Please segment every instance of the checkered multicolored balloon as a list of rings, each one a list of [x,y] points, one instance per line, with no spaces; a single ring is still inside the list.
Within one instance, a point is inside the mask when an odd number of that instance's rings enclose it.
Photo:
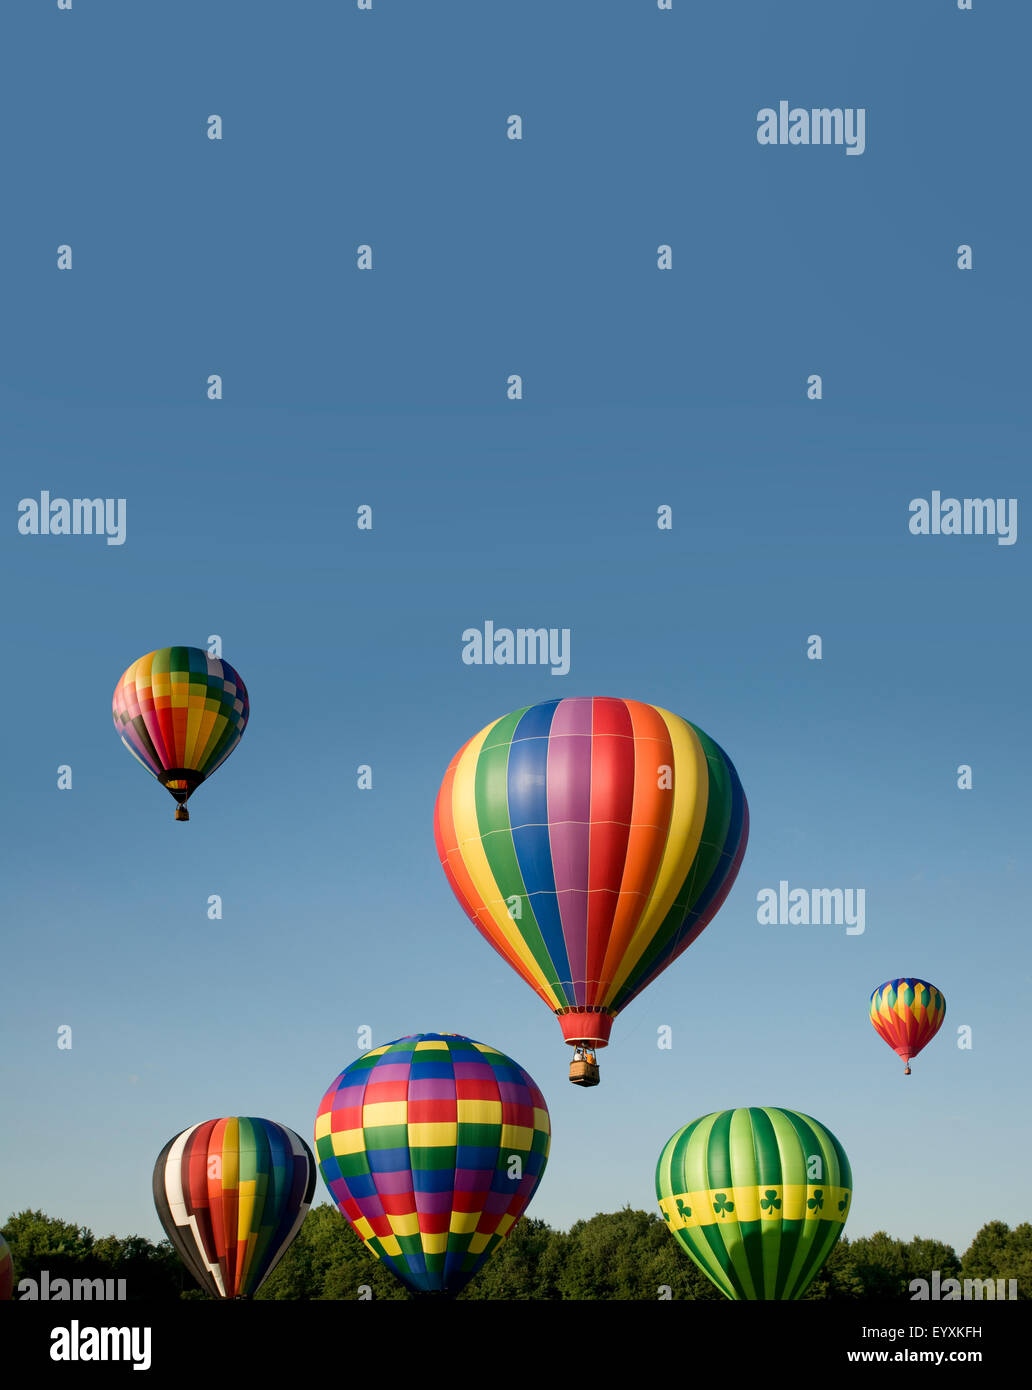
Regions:
[[[544,1173],[550,1142],[549,1114],[536,1082],[514,1061],[493,1047],[456,1034],[425,1033],[400,1039],[366,1053],[337,1076],[321,1101],[315,1127],[315,1150],[321,1173],[337,1205],[367,1246],[412,1290],[457,1293],[478,1271],[527,1207]]]
[[[241,738],[249,716],[249,700],[245,685],[233,667],[197,648],[180,646],[157,650],[135,661],[122,676],[114,692],[112,708],[115,727],[128,751],[163,784],[179,804],[176,819],[190,819],[184,805],[192,792],[226,760]]]

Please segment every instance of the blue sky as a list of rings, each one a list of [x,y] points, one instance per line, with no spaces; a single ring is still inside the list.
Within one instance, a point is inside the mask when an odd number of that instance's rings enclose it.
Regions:
[[[0,1034],[0,1214],[33,1206],[104,1232],[161,1234],[149,1195],[153,1159],[172,1133],[215,1114],[263,1114],[310,1137],[318,1102],[368,1024],[377,1043],[418,1031],[459,1031],[514,1055],[545,1091],[555,1132],[549,1166],[530,1212],[560,1226],[618,1206],[653,1207],[655,1160],[670,1133],[707,1111],[748,1104],[791,1106],[819,1118],[846,1146],[856,1187],[847,1233],[933,1234],[963,1247],[986,1220],[1027,1220],[1030,951],[1027,943],[1028,565],[1021,510],[1028,446],[1023,68],[1032,22],[1018,5],[958,12],[945,0],[838,8],[821,3],[651,6],[646,3],[376,3],[367,15],[341,3],[140,6],[114,2],[64,13],[20,3],[1,22],[13,53],[2,101],[19,134],[8,154],[0,388],[8,679]],[[438,867],[432,805],[448,761],[469,735],[521,704],[575,694],[616,694],[661,704],[705,728],[734,760],[751,806],[751,843],[732,896],[693,947],[617,1020],[597,1091],[569,1087],[558,1023],[470,927]],[[249,687],[252,719],[240,746],[175,826],[172,801],[123,750],[110,722],[111,691],[129,662],[160,645],[204,645],[213,633]],[[942,987],[948,1019],[909,1077],[866,1020],[870,990],[911,971]],[[867,109],[867,151],[758,146],[755,113],[780,101]],[[572,671],[463,665],[461,633],[484,623],[571,629]],[[1019,539],[910,536],[908,503],[936,489],[946,496],[1019,498]],[[125,497],[128,540],[19,535],[17,502],[45,489],[55,497]],[[756,893],[779,883],[866,889],[867,929],[757,925]],[[523,142],[504,138],[510,112],[524,116]],[[373,272],[355,270],[358,244],[373,245]],[[955,269],[959,243],[974,246],[974,271]],[[805,399],[809,373],[823,374],[824,400]],[[822,634],[824,660],[805,660],[809,634]],[[224,400],[205,399],[211,372],[224,376]],[[73,246],[74,270],[55,270],[59,244]],[[373,531],[355,529],[358,505],[374,507]],[[523,375],[524,400],[505,399],[511,372]],[[958,764],[973,766],[973,790],[956,790]],[[73,790],[56,790],[58,764],[73,766]],[[211,112],[225,121],[221,143],[204,136]],[[673,246],[673,270],[655,269],[659,244]],[[373,790],[356,790],[358,765],[373,766]],[[659,505],[673,506],[673,531],[656,529]]]

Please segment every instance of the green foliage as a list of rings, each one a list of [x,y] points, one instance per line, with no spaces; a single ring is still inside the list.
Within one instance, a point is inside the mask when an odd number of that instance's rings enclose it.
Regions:
[[[801,1301],[832,1299],[860,1299],[864,1297],[864,1284],[853,1263],[851,1246],[848,1238],[840,1237]]]
[[[961,1262],[952,1246],[932,1239],[920,1238],[915,1236],[907,1247],[906,1262],[908,1281],[920,1278],[930,1280],[933,1271],[938,1270],[943,1278],[956,1277],[960,1273]]]
[[[507,1239],[496,1249],[480,1272],[457,1297],[463,1300],[528,1301],[541,1299],[552,1300],[560,1297],[558,1283],[563,1264],[564,1247],[567,1238],[563,1233],[554,1231],[543,1221],[522,1217],[516,1224]]]
[[[112,1235],[97,1240],[89,1229],[46,1216],[43,1212],[27,1210],[11,1216],[3,1226],[3,1234],[11,1249],[16,1282],[30,1277],[38,1282],[43,1271],[47,1271],[52,1284],[56,1280],[125,1279],[127,1301],[145,1301],[178,1297],[186,1280],[191,1282],[168,1240],[154,1245],[144,1237],[132,1236],[121,1238]]]
[[[91,1231],[47,1216],[41,1211],[26,1210],[11,1216],[5,1224],[2,1232],[10,1247],[19,1273],[33,1278],[42,1266],[38,1261],[60,1257],[73,1260],[82,1259],[89,1255],[94,1245],[94,1237]]]
[[[1032,1299],[1032,1225],[1023,1222],[1012,1230],[1002,1221],[991,1221],[981,1228],[963,1257],[960,1276],[970,1279],[1017,1279],[1017,1297],[1022,1300]]]
[[[295,1240],[257,1294],[255,1299],[294,1300],[353,1300],[361,1298],[363,1289],[371,1289],[373,1299],[405,1299],[410,1296],[383,1264],[369,1253],[350,1225],[334,1206],[324,1203],[311,1208]]]
[[[828,1298],[839,1299],[889,1299],[910,1298],[910,1281],[919,1278],[930,1280],[933,1270],[939,1270],[943,1279],[957,1276],[961,1263],[952,1247],[941,1242],[916,1236],[906,1243],[883,1232],[878,1232],[869,1237],[859,1237],[852,1241],[845,1237],[841,1237],[805,1296],[805,1300]]]
[[[629,1208],[577,1222],[565,1233],[540,1220],[522,1218],[459,1299],[504,1301],[653,1300],[723,1301],[723,1295],[681,1250],[659,1215]],[[1026,1222],[1012,1229],[995,1220],[981,1228],[961,1262],[950,1245],[916,1235],[907,1243],[882,1232],[854,1239],[840,1238],[805,1296],[807,1300],[909,1299],[909,1281],[940,1272],[941,1278],[1017,1279],[1019,1299],[1032,1297],[1032,1225]],[[166,1239],[155,1245],[141,1236],[95,1238],[90,1230],[30,1210],[9,1217],[2,1230],[11,1248],[17,1280],[49,1272],[50,1279],[125,1279],[128,1300],[204,1299]],[[272,1300],[406,1300],[414,1297],[371,1255],[336,1207],[325,1203],[311,1209],[294,1243],[255,1297]]]
[[[719,1300],[724,1297],[673,1242],[665,1221],[660,1216],[627,1207],[615,1214],[599,1214],[587,1221],[575,1222],[566,1237],[567,1249],[559,1285],[559,1297],[568,1300],[657,1300],[668,1286],[674,1299]]]

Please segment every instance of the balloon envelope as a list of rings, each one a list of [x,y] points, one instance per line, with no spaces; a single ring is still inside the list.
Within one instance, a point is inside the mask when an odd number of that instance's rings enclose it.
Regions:
[[[240,740],[249,716],[249,698],[243,682],[232,666],[198,648],[178,646],[152,652],[131,664],[116,686],[112,704],[114,725],[127,749],[183,806],[194,790],[224,762]]]
[[[550,1136],[548,1109],[535,1082],[515,1061],[493,1048],[457,1034],[426,1033],[395,1040],[363,1055],[337,1076],[321,1101],[315,1127],[315,1147],[321,1174],[335,1202],[371,1252],[412,1290],[455,1293],[467,1283],[511,1230],[537,1188],[546,1165]]]
[[[933,1038],[944,1020],[946,1007],[944,996],[936,987],[925,981],[910,977],[887,981],[872,992],[869,1009],[871,1023],[883,1040],[908,1064]]]
[[[696,1264],[730,1300],[797,1300],[806,1291],[841,1233],[851,1202],[852,1182],[849,1162],[838,1140],[816,1120],[799,1112],[770,1107],[752,1107],[713,1113],[696,1120],[673,1135],[664,1148],[657,1167],[656,1186],[660,1207],[674,1236]]]
[[[10,1300],[13,1295],[13,1265],[10,1249],[2,1235],[0,1235],[0,1300]]]
[[[444,778],[435,807],[435,835],[441,864],[455,894],[478,930],[560,1019],[566,1042],[601,1047],[607,1043],[613,1018],[694,941],[721,906],[738,873],[748,838],[748,807],[738,776],[726,754],[700,729],[668,711],[636,701],[610,698],[564,698],[521,709],[488,725],[455,755]]]
[[[223,1117],[189,1127],[167,1143],[158,1158],[153,1175],[154,1200],[161,1223],[183,1261],[202,1288],[215,1297],[227,1299],[253,1296],[295,1238],[310,1205],[315,1185],[315,1161],[309,1148],[295,1132],[272,1121],[249,1117]]]

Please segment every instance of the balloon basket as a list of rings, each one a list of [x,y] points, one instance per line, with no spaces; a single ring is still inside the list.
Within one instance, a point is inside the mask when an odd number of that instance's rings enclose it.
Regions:
[[[600,1080],[598,1065],[592,1052],[577,1048],[570,1066],[569,1079],[572,1084],[587,1087],[598,1085]]]
[[[174,818],[177,821],[189,821],[190,818],[189,813],[185,805],[180,805],[176,807]]]

